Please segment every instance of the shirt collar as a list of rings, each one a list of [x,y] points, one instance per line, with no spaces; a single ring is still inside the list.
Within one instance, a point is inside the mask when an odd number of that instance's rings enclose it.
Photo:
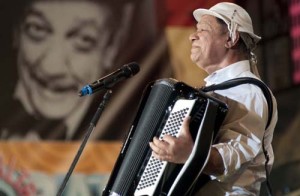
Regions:
[[[214,72],[206,77],[204,80],[206,82],[206,86],[214,84],[216,84],[235,78],[241,74],[246,71],[250,71],[250,64],[249,60],[244,60],[232,64]]]

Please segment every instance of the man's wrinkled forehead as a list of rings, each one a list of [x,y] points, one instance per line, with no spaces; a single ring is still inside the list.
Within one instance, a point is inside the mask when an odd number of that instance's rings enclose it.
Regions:
[[[219,23],[217,18],[215,16],[207,15],[203,15],[200,19],[198,23],[197,22],[197,27],[200,26],[207,26],[211,28],[219,28],[221,27],[220,23]]]
[[[205,15],[201,16],[201,17],[198,23],[207,23],[212,24],[217,23],[217,18],[215,16],[209,15]]]

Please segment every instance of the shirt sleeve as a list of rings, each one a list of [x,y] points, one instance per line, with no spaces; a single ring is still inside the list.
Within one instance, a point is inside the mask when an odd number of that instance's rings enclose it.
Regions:
[[[242,171],[256,156],[261,150],[262,146],[262,140],[265,127],[265,120],[255,111],[251,111],[247,109],[245,105],[238,102],[234,100],[224,97],[225,101],[228,105],[229,110],[219,131],[216,138],[215,143],[213,147],[217,149],[222,158],[225,170],[222,176],[216,176],[217,179],[221,181],[229,176],[231,176],[239,171]],[[247,97],[248,100],[252,98]]]

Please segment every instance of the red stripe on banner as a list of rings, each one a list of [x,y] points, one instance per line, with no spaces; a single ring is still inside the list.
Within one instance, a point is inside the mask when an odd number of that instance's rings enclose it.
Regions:
[[[290,4],[289,11],[291,22],[291,26],[290,33],[292,40],[293,47],[292,54],[292,58],[294,63],[293,76],[294,83],[300,83],[300,19],[299,21],[300,15],[300,1],[298,0],[292,0]]]
[[[295,26],[293,27],[292,27],[291,31],[291,35],[294,39],[295,38],[300,36],[300,26]]]
[[[300,60],[300,48],[296,48],[298,49],[294,49],[292,53],[293,59],[296,60]]]
[[[300,81],[300,72],[295,72],[293,76],[294,81]]]
[[[290,15],[296,15],[300,13],[300,4],[298,3],[299,4],[295,4],[297,3],[293,4],[293,6],[291,6],[289,10],[290,10]]]
[[[167,20],[166,22],[168,26],[191,26],[195,25],[195,21],[192,14],[195,9],[200,8],[209,8],[214,5],[223,1],[217,0],[196,0],[192,1],[180,0],[166,0],[166,8]],[[233,1],[227,1],[230,2],[235,2]]]

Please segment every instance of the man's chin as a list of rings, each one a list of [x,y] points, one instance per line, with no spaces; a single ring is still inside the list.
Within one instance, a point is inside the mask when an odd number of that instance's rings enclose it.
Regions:
[[[197,63],[197,62],[199,59],[199,55],[194,53],[191,53],[190,58],[192,61],[192,62]]]
[[[58,107],[52,106],[52,108],[51,109],[47,109],[47,107],[43,108],[40,108],[36,110],[39,115],[43,117],[43,118],[56,120],[63,119],[67,118],[70,114],[73,108],[71,109],[59,109],[59,105]]]
[[[72,96],[68,96],[59,98],[61,99],[56,98],[52,99],[46,99],[42,97],[32,97],[32,102],[33,106],[37,112],[38,113],[42,116],[46,118],[55,119],[60,119],[65,118],[70,115],[70,113],[74,110],[75,110],[78,105],[79,98],[76,95]]]

